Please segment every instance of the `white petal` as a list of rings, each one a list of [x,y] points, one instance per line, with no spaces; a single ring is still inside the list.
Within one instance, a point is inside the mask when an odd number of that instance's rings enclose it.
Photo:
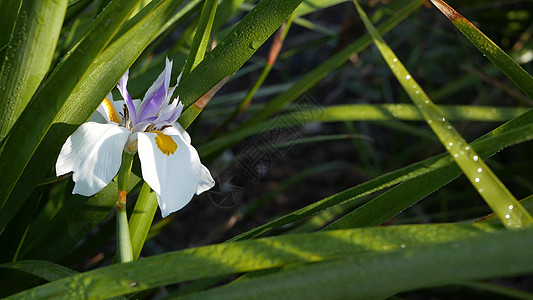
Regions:
[[[143,177],[150,187],[157,193],[159,206],[163,217],[184,207],[191,199],[201,185],[203,172],[202,167],[197,151],[188,143],[179,136],[170,136],[177,145],[177,150],[172,154],[167,155],[160,151],[155,141],[157,133],[138,133],[138,150]]]
[[[191,143],[191,139],[189,135],[182,126],[178,123],[174,123],[173,125],[172,123],[172,127],[168,127],[163,130],[163,134],[164,133],[168,135],[175,135],[179,136],[184,139],[185,142],[189,144]]]
[[[93,114],[89,120],[89,122],[94,121],[92,122],[105,123],[111,123],[109,117],[109,113],[107,108],[103,100],[98,107],[95,113],[93,113]],[[111,91],[106,98],[113,102],[113,97]],[[105,122],[101,122],[102,118],[105,120]],[[99,114],[103,118],[98,117]]]
[[[97,111],[94,112],[89,119],[88,122],[93,122],[105,124],[106,123],[110,123],[107,116],[105,118],[103,115],[100,110],[100,108],[98,108]]]
[[[202,172],[200,182],[197,189],[196,194],[198,195],[212,188],[215,184],[215,182],[211,175],[210,171],[203,164],[201,165],[202,169]]]
[[[73,193],[90,196],[96,193],[105,187],[114,177],[117,173],[121,164],[122,154],[124,146],[131,132],[125,128],[112,124],[101,124],[92,122],[88,122],[81,125],[67,140],[62,148],[56,163],[56,175],[59,176],[73,171],[73,178],[75,185]]]

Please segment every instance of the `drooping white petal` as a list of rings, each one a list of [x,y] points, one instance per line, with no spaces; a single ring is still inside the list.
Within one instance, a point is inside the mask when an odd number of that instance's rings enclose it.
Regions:
[[[59,176],[70,172],[74,172],[72,177],[75,185],[72,193],[88,196],[94,195],[106,186],[114,177],[117,173],[121,164],[122,154],[124,146],[131,132],[125,128],[112,124],[104,124],[89,122],[81,125],[67,140],[62,148],[56,163],[56,175]]]
[[[202,169],[202,172],[200,182],[197,189],[196,194],[198,195],[212,188],[215,184],[215,182],[211,175],[210,171],[203,164],[201,165]]]
[[[161,151],[161,143],[159,147],[156,142],[156,137],[161,138],[161,133],[138,133],[138,150],[141,166],[143,178],[158,196],[158,202],[163,217],[167,216],[171,213],[180,209],[186,205],[197,191],[202,181],[203,169],[197,151],[187,142],[180,136],[165,136],[173,140],[177,147],[173,154],[166,154]]]

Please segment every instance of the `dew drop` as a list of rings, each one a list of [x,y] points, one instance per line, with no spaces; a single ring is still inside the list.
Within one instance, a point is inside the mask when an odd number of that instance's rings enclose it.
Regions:
[[[465,150],[469,151],[467,150],[470,150],[470,148],[471,147],[467,146],[466,145]]]
[[[254,49],[258,49],[259,48],[261,44],[257,41],[252,41],[250,44],[250,48],[256,50]]]
[[[506,214],[505,217],[506,219],[510,219],[510,215],[508,214]]]
[[[475,178],[474,181],[476,182],[480,182],[480,178]]]
[[[452,126],[450,125],[446,127],[449,129],[452,129]]]
[[[509,205],[508,208],[511,210],[513,210],[514,206],[513,205]]]
[[[482,168],[478,168],[477,171],[479,173],[483,172],[482,171]]]
[[[480,193],[483,193],[484,191],[484,190],[480,188],[481,189],[478,189],[479,194]]]
[[[405,79],[406,77],[406,81],[407,80],[411,79],[411,76],[410,75],[406,75]]]
[[[433,121],[432,120],[428,120],[428,124],[431,124]]]
[[[429,100],[427,100],[426,99],[425,104],[429,104]]]
[[[456,157],[460,156],[456,153],[455,155],[454,153],[454,157],[458,158]]]
[[[400,247],[403,248],[405,248],[407,246],[403,243],[401,243]]]
[[[394,57],[393,62],[397,62],[398,61],[396,57],[395,59]]]
[[[419,94],[420,94],[420,90],[419,92],[418,90],[414,93]]]
[[[442,121],[443,122],[447,121],[446,120],[443,116]]]
[[[479,157],[477,156],[473,156],[473,160],[476,161],[478,161]]]

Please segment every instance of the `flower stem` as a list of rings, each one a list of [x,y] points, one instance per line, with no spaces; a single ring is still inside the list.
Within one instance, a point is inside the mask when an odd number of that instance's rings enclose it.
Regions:
[[[126,198],[129,180],[134,154],[124,152],[122,158],[122,163],[118,175],[118,199],[116,204],[117,206],[117,224],[116,228],[117,242],[117,258],[120,263],[129,262],[133,260],[133,256],[126,210]]]

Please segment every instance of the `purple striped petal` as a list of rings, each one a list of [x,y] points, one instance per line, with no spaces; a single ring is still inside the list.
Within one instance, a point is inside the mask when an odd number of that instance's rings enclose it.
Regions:
[[[165,69],[159,76],[152,86],[148,90],[142,102],[139,112],[138,122],[146,121],[148,117],[156,116],[159,112],[167,99],[168,91],[170,83],[170,79],[172,68],[172,62],[166,59],[166,65]]]

